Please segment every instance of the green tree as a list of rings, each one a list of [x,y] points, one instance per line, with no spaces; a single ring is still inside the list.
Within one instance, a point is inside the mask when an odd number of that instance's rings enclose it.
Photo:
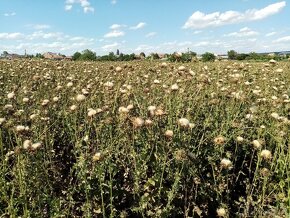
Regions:
[[[80,60],[82,54],[79,52],[75,52],[72,57],[72,60],[77,61],[75,60]]]
[[[90,61],[95,61],[96,59],[96,53],[88,49],[87,49],[83,51],[80,58],[81,60]]]
[[[38,53],[36,53],[35,57],[38,58],[39,58],[43,59],[44,57],[42,54]]]
[[[155,60],[159,59],[159,55],[156,53],[152,53],[151,56],[152,59]]]
[[[115,56],[114,52],[110,52],[108,56],[108,60],[111,61],[115,61],[116,60],[116,56]]]
[[[214,61],[215,59],[215,55],[213,53],[207,52],[203,54],[202,55],[202,61],[206,62],[209,61]]]
[[[247,59],[258,60],[261,58],[260,55],[254,52],[251,52],[251,54],[250,52],[247,58]]]
[[[139,55],[140,57],[144,59],[146,56],[144,52],[141,52]]]
[[[238,54],[236,58],[238,60],[243,60],[247,59],[248,55],[249,54],[242,53],[240,54]]]
[[[233,60],[237,60],[238,53],[236,51],[232,50],[231,50],[227,52],[228,56],[228,59]]]

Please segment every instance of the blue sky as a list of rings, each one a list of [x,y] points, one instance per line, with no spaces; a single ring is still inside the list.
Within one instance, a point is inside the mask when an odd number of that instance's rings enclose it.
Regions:
[[[229,50],[233,49],[239,52],[249,52],[253,51],[260,52],[269,51],[290,50],[290,2],[273,0],[221,0],[215,1],[211,0],[0,0],[0,51],[23,54],[25,49],[31,54],[42,53],[49,51],[70,55],[77,51],[81,51],[88,48],[100,55],[106,54],[111,51],[115,52],[118,48],[123,53],[157,52],[162,53],[170,53],[175,51],[184,52],[189,49],[198,53],[203,53],[207,51],[219,54],[225,53]]]

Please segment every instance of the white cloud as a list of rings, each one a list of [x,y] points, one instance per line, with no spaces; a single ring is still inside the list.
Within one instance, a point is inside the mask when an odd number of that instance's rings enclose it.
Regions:
[[[101,48],[105,51],[111,51],[113,49],[118,48],[116,47],[120,46],[120,44],[116,42],[114,43],[105,45]]]
[[[111,0],[111,4],[114,5],[117,3],[117,0]]]
[[[151,32],[147,34],[145,34],[147,35],[144,37],[149,38],[156,36],[158,34],[155,32]]]
[[[60,32],[51,32],[35,31],[37,32],[33,32],[33,33],[26,36],[26,39],[30,40],[41,39],[55,39],[59,40],[64,39],[64,34]]]
[[[17,32],[13,33],[0,33],[0,39],[5,40],[13,40],[20,39],[24,38],[25,35],[21,33]]]
[[[268,33],[264,36],[268,37],[272,36],[278,33],[276,32],[272,32]]]
[[[70,11],[72,9],[72,5],[65,5],[65,11]]]
[[[35,24],[37,25],[32,25],[32,28],[38,30],[48,29],[52,27],[50,25],[42,24]]]
[[[283,43],[290,42],[290,36],[284,36],[286,37],[277,38],[279,39],[272,41],[278,43]]]
[[[149,45],[143,44],[140,45],[133,51],[138,52],[147,52],[145,53],[153,52],[154,51],[154,47]]]
[[[126,25],[114,24],[113,23],[110,27],[110,29],[117,30],[115,29],[119,29],[123,27],[126,27]]]
[[[84,7],[84,12],[87,13],[92,12],[93,13],[94,12],[94,8],[92,7]]]
[[[220,12],[215,12],[208,14],[202,13],[204,12],[197,11],[192,14],[185,23],[182,28],[187,29],[198,29],[210,27],[222,26],[224,25],[237,23],[251,21],[260,20],[272,15],[279,13],[286,5],[286,1],[282,1],[277,3],[271,4],[259,10],[255,9],[250,9],[244,12],[232,11],[227,11],[222,13]]]
[[[112,31],[104,35],[105,38],[111,38],[124,36],[125,34],[123,31],[115,30]]]
[[[246,37],[255,36],[259,34],[258,32],[254,31],[247,27],[243,27],[245,28],[241,28],[238,32],[234,32],[227,34],[223,35],[229,37],[231,36],[236,37]]]
[[[135,30],[140,29],[146,26],[146,23],[145,22],[141,22],[139,23],[135,26],[130,27],[130,29]]]
[[[203,32],[199,30],[198,30],[197,30],[192,33],[194,34],[198,34]]]
[[[10,12],[12,13],[4,13],[3,15],[7,17],[11,16],[15,16],[17,14],[14,12]]]
[[[65,11],[70,11],[72,8],[74,3],[75,4],[80,4],[80,5],[83,9],[84,13],[87,13],[92,12],[92,14],[95,10],[91,5],[91,3],[87,0],[66,0],[65,3]]]

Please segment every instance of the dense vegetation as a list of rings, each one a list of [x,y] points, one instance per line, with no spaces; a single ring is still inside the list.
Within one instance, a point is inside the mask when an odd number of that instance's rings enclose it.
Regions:
[[[25,60],[23,61],[0,61],[0,217],[217,217],[285,217],[289,215],[290,201],[290,159],[289,128],[290,62],[253,63],[222,61],[218,62],[174,63],[138,61],[134,62],[64,62]]]

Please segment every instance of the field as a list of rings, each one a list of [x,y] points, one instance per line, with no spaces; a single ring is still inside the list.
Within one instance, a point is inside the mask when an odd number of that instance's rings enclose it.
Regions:
[[[265,63],[220,61],[208,63],[168,63],[143,61],[127,62],[61,62],[18,60],[20,61],[0,61],[0,217],[217,217],[288,217],[290,212],[290,103],[290,62]]]

